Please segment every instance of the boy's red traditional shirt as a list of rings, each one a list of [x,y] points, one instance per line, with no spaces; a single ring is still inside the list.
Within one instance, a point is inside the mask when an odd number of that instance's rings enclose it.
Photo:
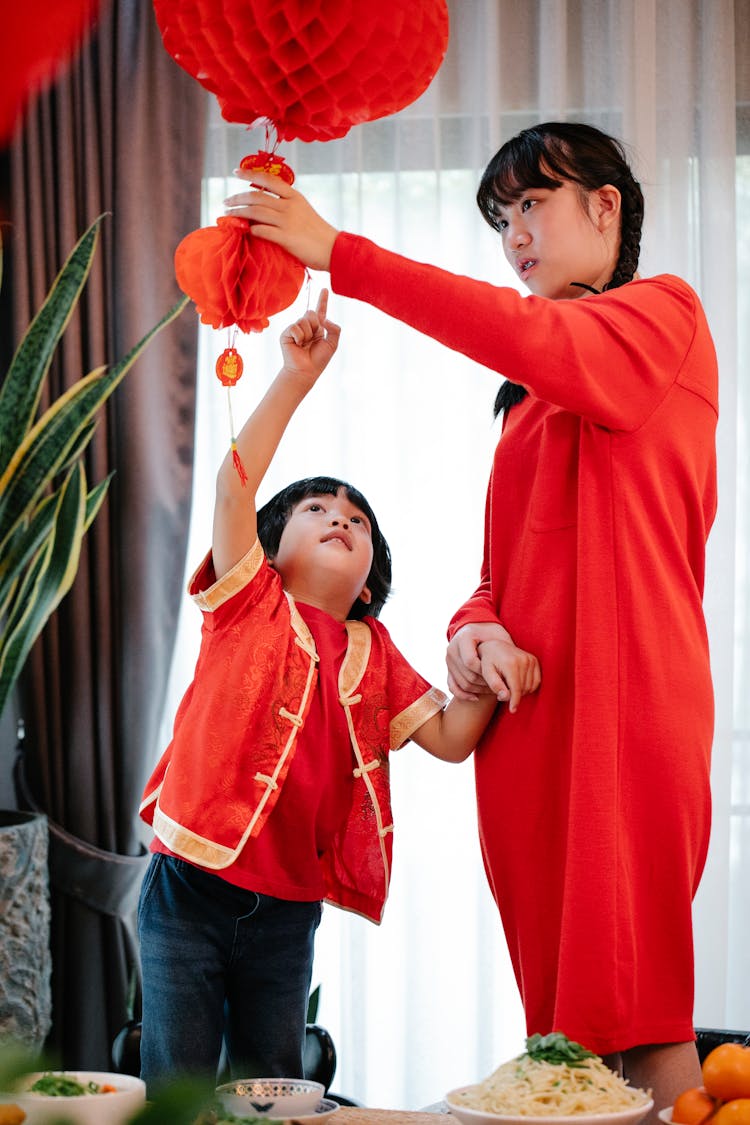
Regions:
[[[258,541],[246,556],[217,582],[209,555],[192,579],[189,590],[204,613],[202,641],[194,678],[177,711],[173,739],[146,786],[140,812],[163,845],[174,854],[219,874],[231,867],[249,840],[259,834],[277,802],[294,757],[298,734],[305,722],[318,678],[318,657],[312,635],[291,597],[283,591],[279,575],[268,566]],[[445,696],[418,676],[395,647],[385,627],[373,618],[346,622],[348,647],[339,675],[339,701],[345,714],[353,758],[353,798],[349,814],[329,850],[320,857],[328,900],[379,923],[388,892],[392,855],[392,818],[390,802],[388,755],[445,705]]]

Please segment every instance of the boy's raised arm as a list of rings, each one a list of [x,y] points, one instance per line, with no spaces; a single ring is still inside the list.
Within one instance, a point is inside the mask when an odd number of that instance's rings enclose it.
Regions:
[[[310,310],[285,330],[281,337],[283,366],[236,438],[237,450],[247,475],[247,482],[243,484],[234,466],[231,451],[227,453],[217,475],[212,546],[214,568],[217,580],[243,558],[256,539],[256,494],[291,418],[336,351],[340,332],[340,327],[326,318],[328,291],[323,289],[315,310]]]

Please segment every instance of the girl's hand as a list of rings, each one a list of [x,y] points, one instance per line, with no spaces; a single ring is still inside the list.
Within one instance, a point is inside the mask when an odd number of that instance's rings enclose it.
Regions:
[[[446,661],[448,672],[448,688],[452,695],[465,700],[476,700],[480,695],[490,693],[490,689],[486,683],[482,674],[479,646],[482,642],[494,639],[512,641],[509,633],[497,622],[469,623],[459,629],[449,643],[446,655]]]
[[[250,181],[255,190],[239,193],[225,200],[226,213],[250,219],[253,225],[251,231],[253,235],[280,245],[310,268],[329,271],[332,250],[338,231],[315,211],[304,196],[277,176],[254,169],[236,169],[233,173],[236,177]]]
[[[302,377],[311,384],[315,382],[327,365],[337,349],[341,330],[338,325],[327,319],[328,290],[324,288],[321,292],[315,310],[309,310],[283,332],[280,339],[285,371]]]

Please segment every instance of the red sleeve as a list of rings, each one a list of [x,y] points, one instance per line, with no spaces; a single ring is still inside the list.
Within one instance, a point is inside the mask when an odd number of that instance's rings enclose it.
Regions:
[[[484,537],[484,552],[481,572],[480,583],[474,593],[456,612],[449,623],[447,636],[449,641],[460,628],[469,623],[493,622],[501,624],[491,591],[490,570],[490,548],[489,525],[490,492],[488,488],[485,506]]]
[[[394,642],[388,630],[380,620],[367,617],[367,623],[373,636],[373,657],[380,650],[377,660],[382,663],[386,679],[390,713],[392,718],[412,706],[414,702],[432,690],[432,685],[413,667]]]
[[[688,285],[672,275],[637,281],[594,297],[555,301],[533,296],[524,297],[511,288],[499,287],[422,264],[387,251],[358,236],[342,233],[335,242],[331,265],[331,285],[337,293],[363,300],[523,386],[537,397],[612,430],[631,431],[640,427],[657,407],[677,377],[695,333],[697,297]]]
[[[268,613],[269,597],[280,607],[285,601],[280,575],[269,566],[259,541],[256,539],[249,551],[220,579],[216,578],[211,551],[207,554],[189,581],[188,591],[194,602],[203,611],[204,629],[212,632],[221,629],[233,628],[237,621],[243,621],[247,613],[257,605],[262,605],[264,613]]]

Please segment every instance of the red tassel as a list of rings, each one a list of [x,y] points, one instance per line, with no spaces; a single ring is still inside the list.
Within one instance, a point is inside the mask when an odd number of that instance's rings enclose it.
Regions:
[[[243,488],[246,484],[248,479],[246,471],[240,457],[235,441],[233,440],[231,445],[233,462],[235,468],[238,474]]]

